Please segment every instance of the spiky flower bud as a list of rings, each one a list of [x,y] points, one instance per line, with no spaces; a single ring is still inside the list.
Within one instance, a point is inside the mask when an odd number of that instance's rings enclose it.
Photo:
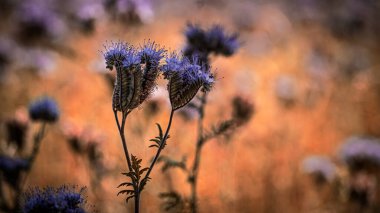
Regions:
[[[208,66],[198,65],[200,64],[196,58],[190,60],[186,57],[180,58],[174,54],[172,56],[166,59],[166,65],[163,66],[164,77],[169,80],[168,88],[169,92],[170,99],[173,110],[179,109],[189,103],[201,88],[205,92],[210,90],[214,82],[214,76],[210,73],[210,69]]]
[[[114,66],[116,69],[116,77],[113,95],[113,108],[117,111],[121,111],[123,112],[132,110],[140,105],[151,93],[156,85],[155,82],[159,74],[159,62],[163,56],[165,50],[159,47],[154,42],[148,42],[139,50],[137,50],[131,46],[125,43],[114,43],[110,48],[106,49],[106,53],[104,55],[106,62],[106,68],[112,70]]]

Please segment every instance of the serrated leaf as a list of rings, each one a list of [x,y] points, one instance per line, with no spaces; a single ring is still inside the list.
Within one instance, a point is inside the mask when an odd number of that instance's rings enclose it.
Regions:
[[[121,183],[117,188],[124,186],[133,186],[133,184],[129,182],[124,182],[126,183]]]
[[[150,141],[155,142],[159,144],[160,143],[160,139],[155,139],[157,138],[154,139],[150,139]]]
[[[126,203],[128,203],[129,199],[133,198],[134,197],[136,196],[134,195],[130,195],[132,196],[128,196],[126,199]]]
[[[145,168],[141,170],[140,169],[139,175],[142,175],[144,172],[149,170],[149,168],[147,167]]]
[[[135,193],[134,190],[130,190],[128,189],[126,190],[122,190],[118,192],[117,196],[120,194],[134,194]]]
[[[163,138],[163,132],[161,127],[159,123],[156,123],[157,126],[159,131],[159,138]]]

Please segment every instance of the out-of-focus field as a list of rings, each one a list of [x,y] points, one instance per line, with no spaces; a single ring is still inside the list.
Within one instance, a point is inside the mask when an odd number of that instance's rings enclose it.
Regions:
[[[40,76],[29,70],[13,70],[7,73],[0,85],[1,110],[0,119],[6,119],[20,107],[24,107],[34,98],[42,94],[47,94],[57,99],[62,114],[58,123],[48,127],[48,134],[42,143],[41,150],[26,183],[31,186],[60,185],[64,183],[90,186],[90,178],[85,161],[72,153],[64,136],[63,129],[69,124],[87,127],[93,137],[99,137],[106,164],[113,174],[104,178],[97,189],[87,189],[88,202],[101,212],[126,212],[126,208],[133,208],[133,202],[125,204],[124,196],[115,196],[119,190],[115,187],[126,178],[119,174],[127,169],[111,106],[112,89],[104,75],[97,71],[105,69],[102,52],[108,41],[126,41],[137,46],[150,39],[170,50],[180,50],[185,44],[183,33],[187,22],[196,23],[206,27],[215,23],[223,25],[230,32],[238,32],[241,47],[235,55],[229,58],[212,56],[212,67],[217,73],[217,81],[209,96],[209,104],[206,109],[206,126],[228,117],[231,111],[230,102],[235,95],[243,95],[254,102],[255,112],[253,119],[229,138],[219,138],[208,143],[203,150],[199,178],[199,212],[337,212],[327,204],[329,198],[320,194],[302,170],[301,161],[309,155],[327,155],[338,165],[342,165],[338,154],[340,146],[346,138],[352,135],[367,135],[380,136],[380,109],[379,41],[372,35],[367,34],[347,39],[334,36],[326,26],[317,22],[299,20],[297,6],[291,7],[284,2],[250,1],[209,1],[205,2],[161,0],[153,2],[154,18],[151,22],[141,25],[130,25],[100,20],[93,35],[88,36],[73,32],[66,44],[75,51],[73,56],[65,57],[58,54],[55,69],[50,74]],[[152,117],[147,117],[145,103],[131,114],[127,120],[126,137],[132,153],[142,158],[145,166],[153,156],[153,150],[148,148],[150,139],[156,134],[156,121],[166,126],[170,109],[166,102],[161,102],[160,112]],[[185,177],[179,170],[171,170],[171,183],[157,166],[152,174],[152,179],[142,194],[143,212],[161,212],[159,194],[170,186],[185,195],[191,192]],[[178,115],[174,121],[168,146],[164,150],[164,154],[180,160],[184,154],[191,163],[194,153],[196,134],[196,120],[186,121]],[[287,105],[277,97],[278,90],[287,90],[278,86],[282,78],[290,79],[292,103]],[[161,79],[159,87],[165,88],[165,81]],[[356,66],[350,75],[350,66]]]

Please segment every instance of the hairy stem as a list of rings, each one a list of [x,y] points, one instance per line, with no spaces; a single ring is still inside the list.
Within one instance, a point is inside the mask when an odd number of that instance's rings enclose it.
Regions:
[[[192,213],[196,213],[198,208],[197,203],[198,203],[197,198],[197,182],[201,157],[201,151],[205,141],[203,135],[204,129],[203,125],[204,115],[205,117],[204,109],[207,102],[207,93],[203,93],[201,97],[201,103],[198,110],[199,110],[198,127],[198,134],[196,146],[195,156],[192,168],[189,175],[189,180],[191,187],[191,194],[190,205],[191,211]]]
[[[132,166],[130,158],[124,132],[126,119],[129,113],[128,111],[122,113],[122,122],[121,126],[118,117],[117,112],[118,111],[114,110],[115,120],[118,128],[122,143],[125,156],[127,161],[128,169],[130,171],[132,171]]]

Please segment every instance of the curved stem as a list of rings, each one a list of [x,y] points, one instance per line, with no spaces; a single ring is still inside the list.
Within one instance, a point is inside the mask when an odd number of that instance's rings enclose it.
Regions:
[[[125,156],[126,158],[129,171],[132,171],[132,166],[128,150],[125,137],[124,131],[125,127],[125,123],[127,116],[130,113],[127,111],[122,113],[122,122],[121,126],[117,115],[117,111],[115,109],[114,112],[115,118],[119,132],[121,139]]]
[[[168,136],[172,121],[174,113],[175,110],[172,110],[170,116],[167,128],[164,136],[162,141],[161,142],[156,154],[144,178],[145,181],[148,178],[156,162],[159,157],[160,153],[162,150],[166,142]]]

